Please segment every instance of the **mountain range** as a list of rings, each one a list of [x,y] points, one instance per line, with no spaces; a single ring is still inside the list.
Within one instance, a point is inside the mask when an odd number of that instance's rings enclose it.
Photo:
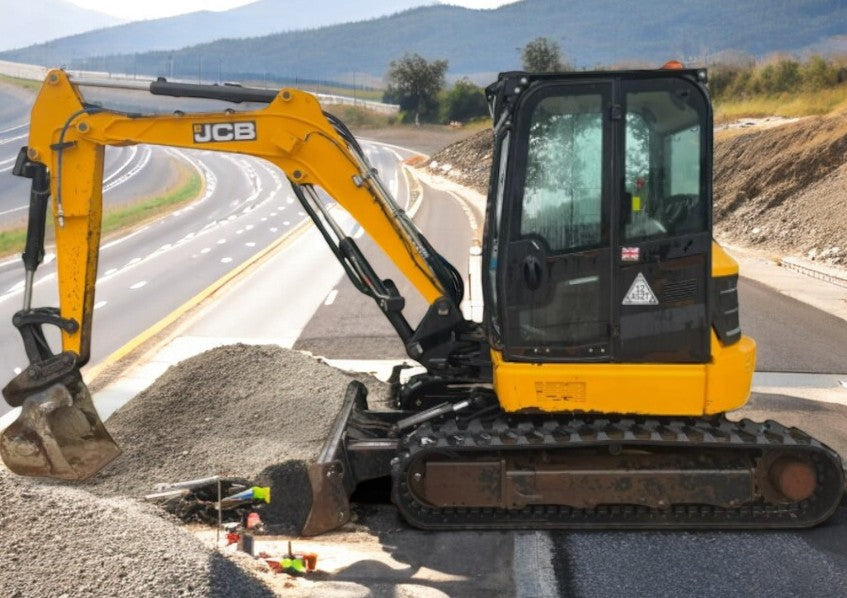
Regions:
[[[94,29],[110,27],[122,23],[120,19],[106,14],[81,8],[65,0],[38,0],[37,6],[30,2],[22,2],[18,0],[1,0],[0,6],[0,50],[6,50],[25,46],[49,39],[67,36]]]
[[[498,71],[520,67],[520,49],[532,39],[543,35],[557,42],[569,61],[580,68],[635,62],[656,66],[672,58],[703,64],[730,50],[761,57],[773,52],[801,52],[812,46],[825,49],[828,39],[847,33],[847,3],[843,0],[618,0],[524,0],[492,10],[474,10],[445,5],[428,5],[368,20],[318,27],[303,30],[304,24],[283,14],[279,0],[264,0],[226,13],[228,38],[194,45],[196,29],[203,29],[207,12],[111,28],[50,42],[52,59],[74,68],[216,80],[340,80],[364,82],[382,79],[391,61],[413,51],[431,59],[448,59],[450,77],[467,76],[484,81]],[[0,54],[1,59],[43,63],[45,48],[36,46]],[[132,26],[170,27],[179,41],[164,42],[165,37],[152,30],[136,35]],[[404,3],[400,0],[381,0],[382,10],[392,10]],[[339,7],[333,16],[357,12],[348,7],[342,12],[343,0],[328,0]],[[259,36],[271,23],[282,32]],[[125,48],[144,46],[159,49],[148,53]],[[292,0],[284,6],[308,5],[307,0]],[[249,24],[264,20],[263,28]]]

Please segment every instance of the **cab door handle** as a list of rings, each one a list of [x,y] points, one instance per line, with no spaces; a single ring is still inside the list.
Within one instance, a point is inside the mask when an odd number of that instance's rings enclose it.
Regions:
[[[543,266],[539,258],[533,255],[529,255],[524,258],[522,266],[523,274],[526,285],[529,290],[535,291],[542,285],[544,274]]]

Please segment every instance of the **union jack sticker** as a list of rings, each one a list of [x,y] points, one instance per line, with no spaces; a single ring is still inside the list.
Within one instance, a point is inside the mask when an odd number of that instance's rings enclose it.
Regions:
[[[621,247],[621,260],[631,262],[639,261],[640,257],[640,247]]]

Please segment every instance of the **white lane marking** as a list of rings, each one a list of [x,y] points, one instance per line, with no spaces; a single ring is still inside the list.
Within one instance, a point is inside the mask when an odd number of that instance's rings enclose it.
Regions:
[[[338,294],[338,289],[334,289],[329,292],[323,305],[332,305],[334,302]]]
[[[261,222],[266,222],[268,220],[267,217],[262,217],[261,220]]]
[[[21,373],[22,369],[19,367],[15,367],[13,370],[13,371],[15,375],[19,375]]]
[[[238,235],[240,235],[244,233],[244,229],[243,228],[236,231],[237,236]]]
[[[147,166],[152,156],[152,149],[148,146],[142,146],[143,156],[135,166],[124,174],[117,178],[107,184],[103,185],[103,192],[105,193],[124,183],[132,178]]]
[[[232,258],[230,257],[225,257],[220,260],[221,263],[228,263],[232,262]]]
[[[271,217],[275,217],[277,214],[276,212],[272,212],[268,215]]]
[[[100,301],[96,303],[93,307],[93,310],[97,310],[105,306],[108,302],[104,300],[105,301]]]
[[[287,221],[287,220],[283,222],[284,227],[285,226],[289,226],[290,225],[290,221]]]
[[[245,225],[244,230],[250,231],[251,230],[254,228],[254,225],[250,224],[246,224],[248,225]]]
[[[7,164],[13,162],[17,160],[17,156],[15,156],[4,160],[0,160],[0,164]]]
[[[122,164],[117,168],[108,176],[103,179],[103,184],[109,183],[113,179],[133,161],[136,155],[138,150],[138,146],[130,146],[129,151],[129,158]]]
[[[272,227],[268,230],[270,230],[270,232],[274,233],[278,232],[278,229],[276,227]]]
[[[105,276],[109,276],[117,272],[118,270],[118,268],[111,268],[105,272],[104,275]]]
[[[12,126],[8,128],[0,130],[0,134],[5,133],[6,133],[22,128],[27,127],[29,123],[27,122],[24,123]]]
[[[205,254],[211,251],[211,248],[207,247],[201,249],[200,253],[203,254]]]
[[[220,239],[217,242],[218,245],[224,244],[228,241],[224,238]]]
[[[244,244],[248,247],[255,247],[256,245],[256,243],[254,242],[248,242]]]
[[[24,205],[19,207],[10,209],[0,212],[0,216],[19,211],[27,209],[29,207],[28,205]],[[4,170],[0,170],[0,172],[4,172]]]
[[[513,563],[516,598],[555,598],[559,596],[558,587],[553,562],[553,544],[548,532],[535,531],[531,532],[519,532],[514,535],[513,550]]]
[[[141,262],[141,258],[137,257],[132,259],[123,267],[128,267],[136,264]]]
[[[140,281],[128,287],[131,290],[135,290],[139,289],[143,287],[147,284],[147,281]]]
[[[4,145],[12,142],[18,140],[28,137],[28,133],[27,133],[19,135],[0,139],[0,145]]]

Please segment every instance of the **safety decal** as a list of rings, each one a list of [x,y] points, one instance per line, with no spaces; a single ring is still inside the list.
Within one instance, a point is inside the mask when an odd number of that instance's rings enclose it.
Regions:
[[[641,272],[636,277],[624,298],[622,304],[625,305],[658,305],[659,301]]]
[[[639,261],[640,257],[640,247],[621,247],[621,261]]]

